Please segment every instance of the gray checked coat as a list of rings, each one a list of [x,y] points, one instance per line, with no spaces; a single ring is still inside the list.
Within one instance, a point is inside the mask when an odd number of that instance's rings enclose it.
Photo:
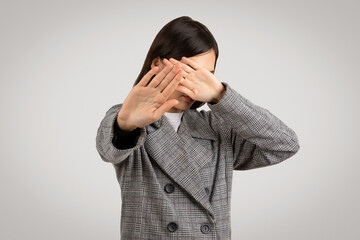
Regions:
[[[152,239],[156,240],[165,239],[231,239],[231,220],[230,213],[232,178],[233,170],[247,170],[277,164],[295,154],[299,149],[299,144],[296,133],[275,116],[267,110],[254,104],[235,91],[227,83],[223,83],[226,88],[226,92],[222,100],[215,104],[208,104],[210,111],[186,110],[176,133],[165,116],[144,128],[140,129],[135,146],[127,149],[117,149],[112,142],[114,135],[114,126],[121,104],[115,105],[108,110],[97,131],[96,146],[103,161],[112,163],[115,168],[117,179],[120,185],[122,201],[121,214],[121,239]]]

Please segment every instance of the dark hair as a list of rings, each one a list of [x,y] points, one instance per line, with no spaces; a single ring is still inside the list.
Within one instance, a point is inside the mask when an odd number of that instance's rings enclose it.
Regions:
[[[151,68],[152,61],[157,57],[169,59],[173,58],[179,61],[183,56],[190,57],[206,52],[213,48],[215,55],[215,68],[219,52],[217,43],[211,32],[210,32],[206,26],[197,21],[195,21],[191,18],[187,16],[182,16],[171,21],[162,28],[156,36],[149,50],[143,65],[142,69],[135,82],[134,87]],[[203,105],[204,103],[196,101],[191,107],[191,109],[195,109]]]

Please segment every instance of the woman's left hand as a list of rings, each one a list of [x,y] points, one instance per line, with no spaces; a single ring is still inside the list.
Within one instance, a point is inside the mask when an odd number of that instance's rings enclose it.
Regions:
[[[225,92],[225,88],[223,84],[208,70],[200,66],[195,62],[189,58],[183,57],[180,63],[184,74],[184,78],[180,82],[176,90],[185,94],[194,100],[202,102],[211,103],[216,103],[220,101],[223,96]],[[175,65],[178,61],[172,58],[169,60]]]

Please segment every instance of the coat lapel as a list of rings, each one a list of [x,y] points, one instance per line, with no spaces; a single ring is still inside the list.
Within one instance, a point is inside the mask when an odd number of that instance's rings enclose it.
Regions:
[[[189,110],[184,112],[184,116],[178,131],[178,136],[185,142],[187,151],[189,152],[189,159],[191,159],[191,162],[195,164],[199,170],[203,168],[206,164],[213,160],[213,154],[211,150],[211,144],[210,140],[216,140],[215,134],[206,121],[199,117],[194,110]],[[200,144],[199,141],[205,141],[205,144]]]
[[[213,155],[211,151],[194,140],[193,137],[202,139],[215,140],[216,138],[214,133],[206,121],[196,116],[194,110],[186,110],[184,114],[177,134],[164,115],[156,122],[146,127],[148,135],[145,144],[146,151],[171,178],[184,189],[213,216],[213,210],[209,201],[209,198],[205,191],[201,178],[200,169],[208,162],[213,160]]]

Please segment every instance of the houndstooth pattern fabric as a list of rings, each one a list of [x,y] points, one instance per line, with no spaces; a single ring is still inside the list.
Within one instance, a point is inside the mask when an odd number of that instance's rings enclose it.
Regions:
[[[122,201],[121,212],[121,239],[231,239],[231,217],[230,213],[232,178],[233,170],[247,170],[277,164],[295,154],[299,149],[299,143],[296,133],[269,111],[254,104],[235,91],[226,83],[222,83],[226,88],[226,93],[220,102],[215,104],[208,104],[210,111],[199,111],[190,109],[184,112],[178,132],[176,133],[164,115],[157,121],[141,129],[137,144],[133,148],[120,150],[115,147],[112,142],[117,115],[122,105],[116,104],[108,110],[97,131],[96,147],[103,161],[112,163],[116,172],[117,179],[120,185]]]

